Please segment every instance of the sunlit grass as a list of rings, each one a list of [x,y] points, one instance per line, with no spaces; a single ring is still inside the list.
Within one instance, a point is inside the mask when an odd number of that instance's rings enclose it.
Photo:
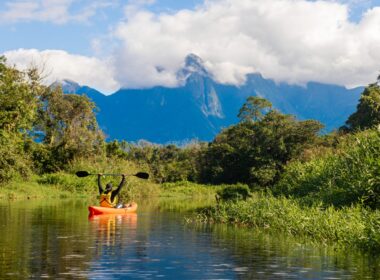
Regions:
[[[69,191],[65,190],[53,185],[42,185],[34,181],[23,182],[21,181],[15,181],[8,184],[0,187],[0,199],[20,200],[29,199],[51,198],[55,198],[76,197],[83,195],[83,193],[77,194],[79,193],[73,193]]]
[[[380,131],[364,131],[347,137],[341,140],[337,148],[322,156],[318,156],[306,162],[300,161],[294,161],[287,165],[281,177],[281,179],[273,188],[275,194],[297,197],[304,203],[310,205],[316,202],[322,202],[326,205],[343,206],[349,206],[353,204],[362,204],[369,207],[380,210]]]
[[[217,186],[197,184],[192,182],[182,181],[183,182],[169,183],[165,183],[161,185],[161,191],[160,196],[163,197],[201,197],[205,198],[210,197],[214,198],[217,191],[223,188],[223,186]]]
[[[350,246],[358,247],[367,250],[380,251],[380,211],[372,211],[359,206],[337,209],[331,206],[326,208],[316,206],[308,207],[302,207],[295,200],[282,197],[278,198],[268,195],[255,193],[251,199],[234,203],[221,203],[216,206],[204,208],[198,211],[192,221],[203,222],[235,224],[250,227],[283,232],[295,236],[300,236],[307,237],[321,243],[337,243]]]

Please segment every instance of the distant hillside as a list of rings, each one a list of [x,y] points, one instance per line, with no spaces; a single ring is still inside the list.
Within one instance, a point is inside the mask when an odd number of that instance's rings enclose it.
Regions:
[[[182,86],[176,88],[156,87],[148,89],[121,89],[114,94],[107,96],[91,88],[79,85],[74,82],[65,80],[60,82],[65,93],[72,93],[85,94],[92,99],[100,110],[97,115],[99,124],[108,137],[108,140],[115,139],[131,141],[136,141],[143,139],[157,143],[163,143],[177,141],[183,141],[195,138],[201,140],[210,141],[221,129],[237,122],[237,113],[248,96],[254,95],[263,97],[271,101],[275,108],[284,113],[295,115],[299,119],[317,119],[325,125],[325,132],[330,131],[343,125],[349,115],[355,111],[357,103],[363,88],[348,89],[340,86],[310,82],[305,87],[285,84],[285,83],[276,84],[273,80],[263,78],[260,74],[248,74],[246,83],[240,87],[221,84],[215,81],[205,68],[201,59],[194,55],[188,55],[182,70],[178,72],[178,77],[182,82]]]

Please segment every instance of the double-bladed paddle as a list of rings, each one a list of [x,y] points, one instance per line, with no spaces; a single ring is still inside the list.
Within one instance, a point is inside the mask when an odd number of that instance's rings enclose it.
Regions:
[[[147,179],[149,178],[149,174],[145,172],[139,172],[135,174],[125,174],[127,176],[134,176],[141,179]],[[92,175],[97,175],[99,174],[91,173],[90,173],[86,171],[79,171],[75,174],[79,177],[86,177]],[[110,176],[120,176],[124,174],[104,174],[103,174],[101,175]]]

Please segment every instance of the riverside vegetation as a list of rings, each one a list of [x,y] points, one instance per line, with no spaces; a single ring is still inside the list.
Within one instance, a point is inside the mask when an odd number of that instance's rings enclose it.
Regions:
[[[95,173],[133,173],[141,170],[149,172],[152,178],[147,184],[131,178],[124,194],[132,199],[152,195],[167,197],[190,197],[205,196],[218,199],[215,206],[201,208],[194,215],[193,221],[228,223],[263,229],[280,231],[299,236],[304,236],[325,243],[333,242],[380,253],[380,133],[377,128],[380,123],[380,91],[379,82],[369,85],[362,94],[357,109],[339,131],[324,136],[320,132],[323,126],[315,120],[298,121],[293,116],[283,114],[272,108],[270,101],[257,97],[249,97],[238,113],[240,122],[223,130],[209,143],[193,142],[181,147],[174,145],[158,145],[143,141],[133,143],[113,141],[107,143],[96,121],[94,104],[85,96],[73,94],[63,94],[59,87],[47,87],[42,84],[37,69],[20,71],[6,64],[5,58],[0,58],[0,198],[64,197],[74,195],[96,196],[95,178],[75,178],[75,171],[84,170]]]

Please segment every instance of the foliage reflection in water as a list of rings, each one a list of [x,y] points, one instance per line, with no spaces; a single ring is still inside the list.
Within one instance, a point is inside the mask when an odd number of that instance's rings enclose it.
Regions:
[[[332,248],[313,245],[305,245],[299,240],[236,228],[225,226],[197,226],[184,223],[186,213],[179,211],[182,204],[183,210],[197,208],[201,203],[174,203],[167,200],[160,203],[152,201],[148,203],[139,202],[140,207],[137,214],[87,217],[87,201],[20,202],[0,204],[0,273],[1,279],[17,279],[49,277],[55,279],[77,278],[82,279],[150,279],[154,278],[175,279],[271,279],[275,278],[316,279],[338,278],[343,279],[376,279],[380,277],[379,258],[346,252],[336,251]]]

